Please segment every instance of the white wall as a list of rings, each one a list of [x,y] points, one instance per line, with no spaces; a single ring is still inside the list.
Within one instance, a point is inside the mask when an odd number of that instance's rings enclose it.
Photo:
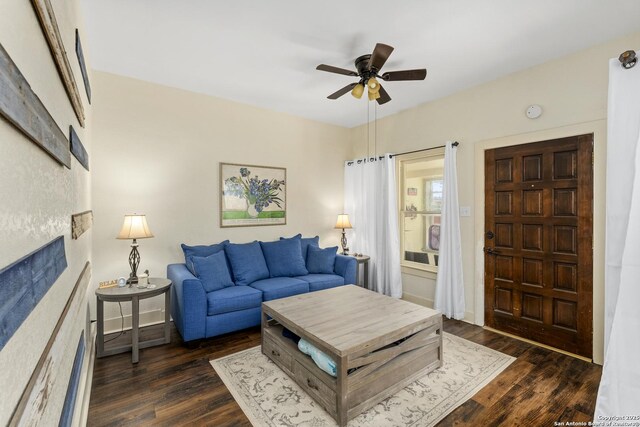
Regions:
[[[100,72],[94,72],[94,139],[93,192],[95,223],[93,238],[95,282],[128,275],[129,241],[115,239],[126,213],[145,213],[154,238],[140,241],[141,264],[139,272],[149,268],[151,276],[165,276],[167,263],[184,262],[180,244],[211,244],[226,239],[236,242],[271,240],[300,233],[321,236],[321,245],[338,245],[339,233],[333,227],[343,205],[343,163],[351,152],[348,129],[320,123],[221,99]],[[280,226],[219,228],[219,162],[283,167],[287,169],[287,224]],[[142,322],[159,320],[163,303],[161,298],[141,302]],[[120,328],[118,305],[105,303],[105,317],[111,319],[106,328]],[[123,304],[125,315],[131,314],[129,304]]]
[[[477,240],[484,208],[483,200],[477,199],[478,179],[482,180],[475,171],[479,166],[476,146],[486,148],[503,144],[531,142],[579,133],[595,132],[594,231],[594,361],[602,363],[604,260],[604,193],[606,136],[603,131],[603,121],[606,117],[608,77],[608,60],[628,49],[637,49],[640,45],[640,32],[623,38],[507,76],[503,78],[403,112],[380,120],[377,125],[377,152],[404,152],[441,145],[448,140],[459,140],[458,159],[459,197],[461,206],[471,206],[472,216],[461,218],[467,320],[482,324],[483,318],[481,307],[483,285],[482,243]],[[433,302],[435,275],[404,269],[403,279],[406,298],[429,305]],[[351,130],[351,137],[356,156],[367,152],[366,125]],[[526,118],[524,112],[529,104],[540,104],[544,112],[540,118],[533,120]],[[419,83],[389,83],[385,85],[392,95],[394,85]]]
[[[8,265],[61,235],[65,237],[65,247],[68,267],[0,352],[0,387],[2,391],[0,402],[0,425],[5,425],[12,413],[58,320],[72,289],[86,262],[91,260],[91,229],[78,240],[71,240],[71,214],[91,209],[90,175],[73,156],[70,170],[59,164],[4,119],[0,118],[0,269]],[[87,121],[84,129],[79,126],[30,2],[20,1],[3,2],[0,18],[0,41],[65,135],[68,135],[69,124],[73,125],[91,158],[91,108],[87,101],[75,52],[75,30],[78,26],[82,34],[81,15],[77,1],[54,0],[52,2],[65,48],[83,100]],[[43,419],[57,421],[64,401],[77,343],[85,323],[84,314],[81,319],[68,319],[59,336],[70,336],[63,364],[50,374],[53,379],[43,412]],[[80,297],[85,301],[85,289],[80,289]],[[85,60],[89,63],[88,53],[85,45]]]

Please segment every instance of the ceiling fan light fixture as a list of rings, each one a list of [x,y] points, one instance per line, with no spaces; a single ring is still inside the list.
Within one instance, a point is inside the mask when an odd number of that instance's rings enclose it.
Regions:
[[[380,83],[374,78],[376,77],[370,77],[367,82],[367,84],[369,92],[371,92],[378,93],[380,89]]]
[[[368,94],[369,101],[372,101],[377,99],[381,96],[379,92],[380,91],[374,92],[370,90],[369,89]]]
[[[360,83],[353,88],[351,92],[352,96],[358,99],[360,99],[362,96],[364,92],[364,85]]]

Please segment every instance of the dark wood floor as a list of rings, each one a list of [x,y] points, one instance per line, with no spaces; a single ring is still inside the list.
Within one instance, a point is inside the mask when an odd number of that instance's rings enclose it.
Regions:
[[[185,347],[177,331],[172,326],[172,344],[141,350],[139,363],[132,366],[130,354],[126,353],[96,360],[88,420],[88,426],[156,425],[173,426],[182,425],[251,426],[249,422],[209,363],[210,359],[218,358],[260,344],[260,329],[256,328],[203,341],[194,349]],[[460,321],[446,320],[444,324],[445,331],[518,358],[493,381],[442,421],[439,426],[462,425],[487,426],[553,426],[554,421],[591,421],[602,367],[494,333]],[[141,340],[159,336],[163,333],[160,326],[153,326],[141,330]],[[128,333],[109,344],[123,343],[131,339]]]

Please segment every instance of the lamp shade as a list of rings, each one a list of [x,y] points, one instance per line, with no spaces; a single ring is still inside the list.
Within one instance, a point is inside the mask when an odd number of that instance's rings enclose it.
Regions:
[[[132,214],[134,215],[125,215],[123,225],[121,230],[116,239],[141,239],[154,237],[150,231],[146,219],[146,215]]]
[[[336,224],[334,228],[339,229],[350,229],[353,227],[350,223],[348,214],[339,214],[337,218],[337,220]]]
[[[359,99],[362,97],[364,90],[364,85],[362,84],[358,84],[352,89],[351,93],[355,98]]]
[[[368,79],[367,84],[369,92],[373,92],[376,93],[380,91],[380,83],[373,77],[372,77]]]

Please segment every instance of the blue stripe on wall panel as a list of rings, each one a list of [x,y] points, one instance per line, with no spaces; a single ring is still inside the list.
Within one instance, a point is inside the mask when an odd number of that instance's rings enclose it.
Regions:
[[[82,365],[84,359],[85,349],[84,330],[80,337],[77,348],[72,370],[70,377],[64,404],[59,423],[59,426],[70,426],[73,418],[75,405],[76,403]]]
[[[64,237],[60,236],[52,241],[1,270],[0,271],[0,350],[1,350],[66,268],[67,264],[64,243]]]
[[[70,150],[71,152],[87,171],[89,171],[89,159],[88,154],[77,134],[73,127],[74,126],[70,126]]]

